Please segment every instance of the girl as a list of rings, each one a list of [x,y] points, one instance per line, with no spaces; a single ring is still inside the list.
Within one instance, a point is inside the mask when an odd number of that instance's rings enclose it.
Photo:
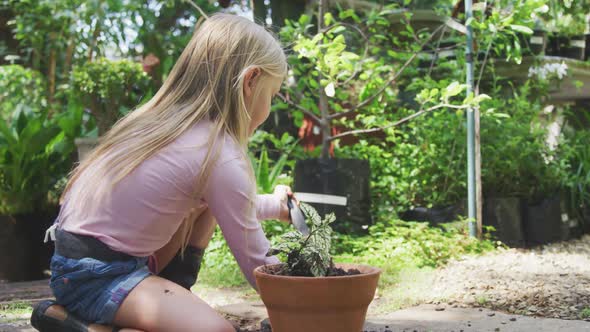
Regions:
[[[74,170],[62,197],[63,203],[56,225],[56,250],[51,262],[52,275],[50,285],[58,303],[84,321],[144,331],[193,331],[224,332],[234,331],[234,327],[188,289],[195,283],[203,253],[218,223],[242,271],[251,285],[256,288],[253,269],[259,265],[279,263],[277,257],[266,257],[269,245],[258,220],[274,218],[288,221],[287,195],[289,187],[278,187],[273,195],[255,195],[255,179],[245,152],[249,136],[268,116],[272,97],[278,92],[287,71],[286,57],[278,42],[261,27],[244,18],[218,13],[206,20],[196,31],[161,88],[151,100],[119,121],[102,139],[95,151]],[[57,319],[50,303],[36,308],[32,318],[33,325],[40,329],[65,327],[67,319]]]

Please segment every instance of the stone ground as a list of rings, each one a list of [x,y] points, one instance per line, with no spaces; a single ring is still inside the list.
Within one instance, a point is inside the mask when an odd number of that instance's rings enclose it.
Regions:
[[[430,296],[422,300],[425,304],[391,312],[383,312],[381,305],[383,299],[379,298],[370,306],[365,331],[369,332],[406,331],[495,331],[563,331],[567,332],[590,331],[590,246],[590,234],[578,240],[555,244],[531,250],[509,249],[478,257],[469,257],[452,262],[442,269],[438,270],[427,286]],[[245,332],[262,332],[260,323],[267,315],[264,307],[255,292],[244,288],[226,289],[211,289],[198,285],[192,290]],[[8,283],[0,281],[0,332],[33,331],[28,322],[30,311],[29,304],[51,297],[46,280],[22,283]]]
[[[567,319],[590,319],[590,235],[585,235],[581,239],[549,245],[532,250],[510,249],[479,257],[469,257],[459,261],[455,261],[438,271],[434,283],[433,293],[439,298],[428,301],[435,304],[443,303],[458,307],[484,307],[505,312],[530,316]]]

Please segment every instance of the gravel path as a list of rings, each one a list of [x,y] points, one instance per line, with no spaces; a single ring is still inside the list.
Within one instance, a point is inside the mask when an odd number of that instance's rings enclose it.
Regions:
[[[586,235],[579,240],[553,244],[530,250],[509,249],[485,256],[471,257],[452,262],[446,267],[438,271],[433,291],[437,298],[430,303],[464,307],[479,306],[516,314],[566,319],[590,319],[590,235]]]

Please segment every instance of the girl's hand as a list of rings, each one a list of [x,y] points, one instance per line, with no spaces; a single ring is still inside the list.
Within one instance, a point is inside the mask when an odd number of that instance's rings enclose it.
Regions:
[[[279,219],[284,222],[290,223],[289,213],[289,209],[287,204],[288,196],[293,194],[291,189],[289,186],[281,185],[277,185],[274,190],[274,195],[279,197],[281,201],[281,207]],[[297,200],[293,197],[295,204],[298,204]]]

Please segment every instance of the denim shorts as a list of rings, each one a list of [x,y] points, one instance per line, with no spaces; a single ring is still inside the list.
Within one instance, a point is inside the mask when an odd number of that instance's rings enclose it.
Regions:
[[[91,258],[71,259],[54,253],[50,266],[52,274],[50,281],[50,285],[57,302],[65,307],[67,311],[91,323],[112,324],[116,313],[123,301],[133,288],[152,273],[148,267],[148,257],[133,257],[127,260],[107,262]]]

